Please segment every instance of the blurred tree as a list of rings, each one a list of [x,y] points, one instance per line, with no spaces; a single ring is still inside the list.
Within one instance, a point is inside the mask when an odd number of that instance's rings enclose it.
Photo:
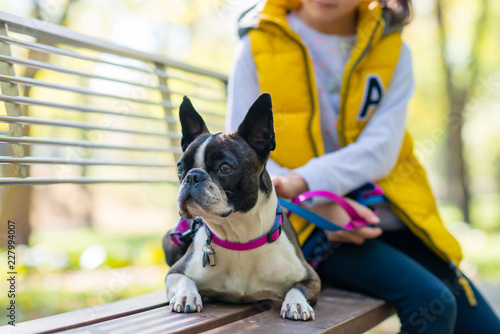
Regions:
[[[462,209],[464,221],[470,222],[469,206],[471,197],[469,185],[469,175],[464,152],[464,144],[462,134],[464,123],[464,113],[466,106],[478,85],[480,72],[479,49],[485,31],[486,21],[486,14],[488,10],[488,0],[467,3],[443,0],[437,0],[436,4],[438,25],[440,40],[442,60],[446,78],[446,88],[448,101],[447,150],[447,198]],[[452,14],[457,12],[459,6],[464,7],[460,10],[470,10],[469,15],[477,9],[478,13],[476,18],[468,28],[471,34],[462,36],[462,42],[468,46],[464,48],[457,45],[457,34],[450,27],[456,24],[460,17]],[[471,10],[462,6],[474,6]],[[461,50],[462,54],[456,51]]]
[[[30,212],[32,192],[32,187],[28,186],[5,187],[1,203],[0,219],[1,223],[13,218],[16,222],[16,243],[28,243],[31,231],[30,216]],[[35,0],[32,17],[48,21],[65,26],[70,6],[75,0],[69,0],[60,8],[56,8],[51,4],[47,4],[48,8],[44,8],[38,0]],[[29,51],[28,58],[37,61],[47,62],[50,56],[48,53],[33,49]],[[21,77],[34,78],[40,69],[34,68],[26,67]],[[21,113],[24,117],[29,115],[29,106],[26,105],[21,108]],[[30,92],[32,87],[27,85],[23,90],[23,96],[30,96]],[[25,125],[22,129],[22,136],[29,136],[29,126]],[[30,155],[30,146],[24,147],[24,156]],[[12,175],[16,171],[11,170],[7,170],[7,175]],[[5,233],[6,224],[2,224],[2,228],[1,233]],[[29,167],[26,165],[25,174],[29,176]],[[6,240],[0,240],[1,244]]]

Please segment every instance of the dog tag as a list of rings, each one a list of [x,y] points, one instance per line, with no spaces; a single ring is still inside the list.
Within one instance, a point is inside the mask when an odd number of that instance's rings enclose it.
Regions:
[[[208,260],[208,255],[206,251],[203,252],[202,266],[204,269]]]
[[[203,268],[206,266],[207,262],[212,267],[216,265],[216,262],[215,251],[210,245],[204,247],[202,264]]]
[[[216,260],[215,251],[211,246],[209,250],[207,253],[206,252],[208,259],[208,264],[213,267],[214,266],[216,265]]]

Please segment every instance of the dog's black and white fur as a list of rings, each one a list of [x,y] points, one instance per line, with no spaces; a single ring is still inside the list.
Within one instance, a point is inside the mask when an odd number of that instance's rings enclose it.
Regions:
[[[208,226],[219,238],[234,242],[245,243],[268,233],[275,221],[278,199],[265,166],[271,152],[275,147],[274,126],[270,94],[263,94],[254,103],[236,132],[228,134],[220,133],[210,134],[201,116],[197,113],[187,97],[180,106],[180,120],[182,127],[182,149],[184,153],[178,165],[178,170],[181,184],[178,194],[178,203],[181,216],[189,219],[200,215]],[[310,305],[314,305],[320,289],[320,280],[314,269],[307,264],[300,249],[296,233],[284,215],[283,232],[277,240],[252,250],[242,251],[229,250],[213,244],[217,261],[215,266],[202,267],[203,249],[208,234],[204,228],[199,229],[188,248],[176,247],[170,241],[168,231],[163,243],[167,262],[171,267],[165,279],[166,288],[171,310],[177,312],[200,312],[202,308],[202,296],[212,297],[229,302],[251,302],[266,299],[283,300],[281,315],[286,318],[306,320],[314,319],[314,311]]]

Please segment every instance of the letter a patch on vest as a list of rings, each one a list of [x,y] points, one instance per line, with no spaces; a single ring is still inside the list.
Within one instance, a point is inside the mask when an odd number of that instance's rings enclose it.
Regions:
[[[383,84],[378,74],[371,74],[366,77],[362,103],[359,111],[357,119],[360,120],[366,120],[371,113],[378,105],[382,98],[383,94]]]

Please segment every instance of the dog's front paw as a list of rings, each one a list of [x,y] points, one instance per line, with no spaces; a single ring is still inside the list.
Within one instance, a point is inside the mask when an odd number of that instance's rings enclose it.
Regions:
[[[291,289],[287,294],[282,305],[281,312],[282,318],[286,318],[294,320],[315,320],[315,314],[313,309],[308,303],[306,299],[301,291],[297,289]]]
[[[202,303],[202,299],[199,293],[191,292],[183,292],[185,293],[180,292],[173,297],[170,301],[170,310],[174,312],[185,313],[190,313],[196,311],[200,313],[203,307]]]

